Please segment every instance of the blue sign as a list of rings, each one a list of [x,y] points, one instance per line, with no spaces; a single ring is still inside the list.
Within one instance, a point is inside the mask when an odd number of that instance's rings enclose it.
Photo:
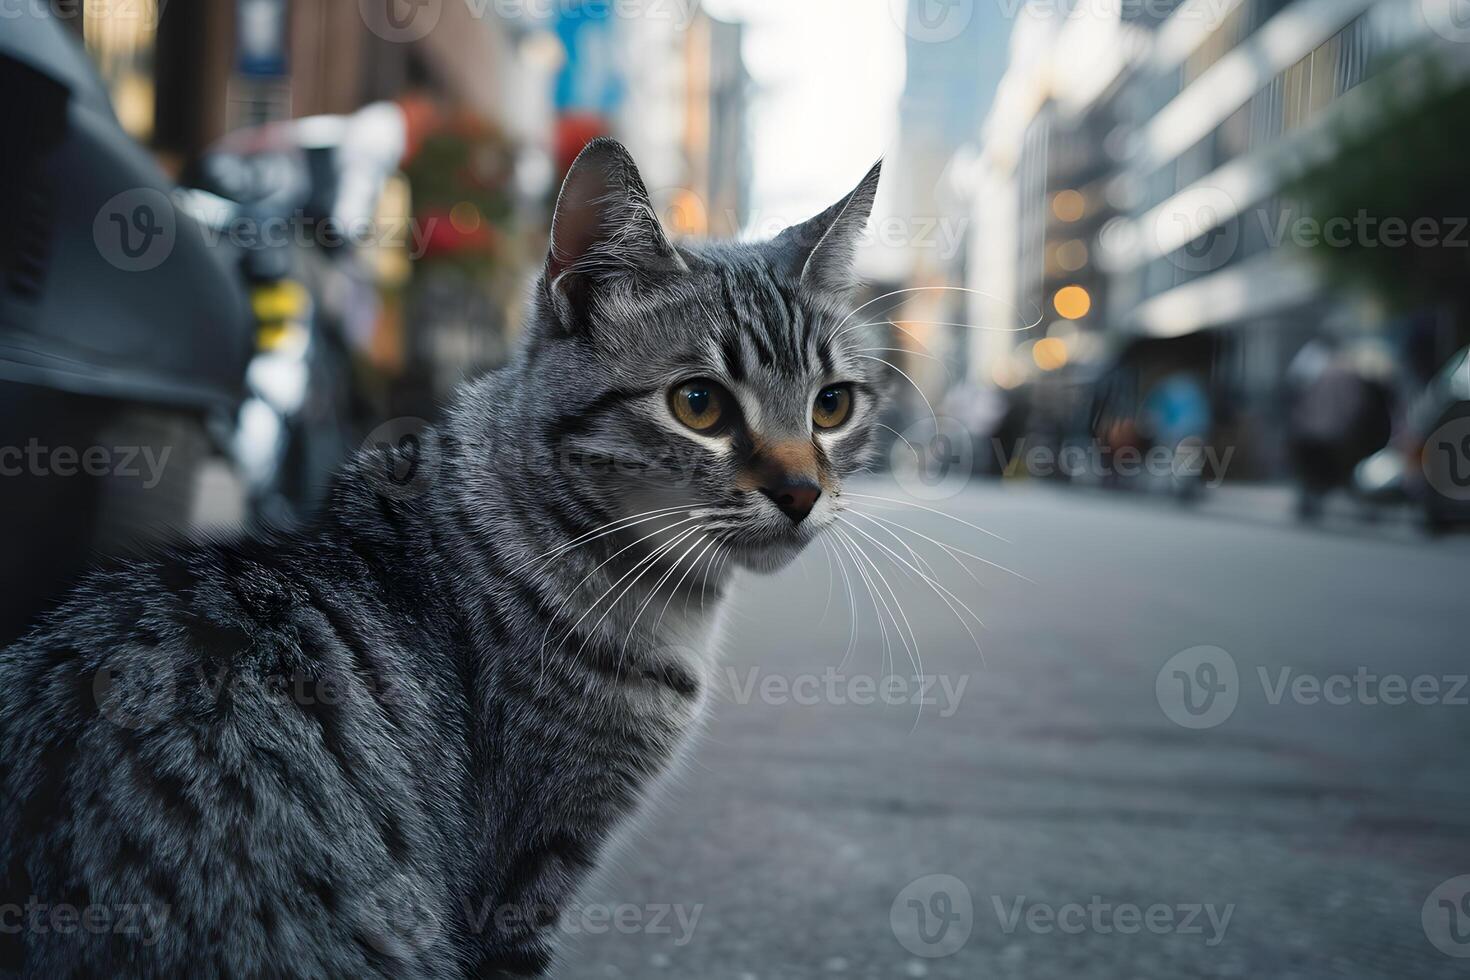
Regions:
[[[555,91],[555,106],[560,113],[576,112],[610,116],[623,100],[624,84],[617,61],[618,54],[614,34],[616,18],[612,16],[611,4],[603,0],[587,0],[587,2],[563,4],[558,16],[556,32],[566,52],[566,60],[557,79]]]
[[[284,77],[287,73],[288,31],[288,0],[237,0],[236,63],[237,70],[241,75],[265,79]]]

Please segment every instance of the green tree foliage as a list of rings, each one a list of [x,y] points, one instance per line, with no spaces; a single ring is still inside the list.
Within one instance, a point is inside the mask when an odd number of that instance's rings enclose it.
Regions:
[[[1347,289],[1366,289],[1395,310],[1408,311],[1447,306],[1455,310],[1463,323],[1470,310],[1470,86],[1427,63],[1405,63],[1380,73],[1370,100],[1371,111],[1335,129],[1336,153],[1311,167],[1289,190],[1317,231],[1307,250],[1333,282]]]

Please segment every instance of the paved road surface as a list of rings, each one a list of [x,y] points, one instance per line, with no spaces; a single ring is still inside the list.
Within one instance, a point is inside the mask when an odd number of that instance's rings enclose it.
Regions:
[[[927,708],[867,702],[863,677],[882,677],[882,644],[866,592],[859,592],[858,641],[834,687],[824,675],[844,661],[849,608],[839,575],[827,618],[829,570],[821,550],[777,579],[750,579],[731,620],[729,687],[697,752],[566,928],[577,933],[559,976],[771,980],[811,977],[1446,977],[1470,975],[1470,964],[1435,947],[1470,955],[1470,905],[1447,880],[1470,871],[1470,693],[1454,677],[1470,670],[1470,543],[1422,544],[1204,517],[1098,495],[981,488],[940,506],[1006,536],[1007,545],[922,511],[870,510],[1026,574],[1035,584],[980,568],[980,585],[950,564],[943,580],[980,613],[983,660],[944,604],[884,567],[906,605],[927,673],[940,677]],[[1420,680],[1419,705],[1385,674]]]
[[[943,580],[981,615],[984,661],[946,606],[887,568],[917,635],[925,673],[941,678],[919,717],[911,705],[872,703],[863,679],[882,677],[883,643],[860,583],[858,641],[835,688],[823,675],[843,662],[849,613],[840,575],[825,619],[830,573],[821,549],[779,578],[749,580],[731,622],[728,659],[733,675],[703,743],[566,927],[577,934],[559,975],[576,980],[665,977],[729,980],[804,978],[1205,977],[1445,977],[1470,975],[1470,959],[1454,959],[1435,946],[1470,955],[1470,902],[1458,903],[1470,879],[1434,890],[1470,868],[1470,695],[1454,677],[1470,671],[1470,541],[1425,544],[1199,516],[1095,494],[977,489],[939,506],[1006,536],[1004,544],[925,512],[871,511],[1020,571],[1036,585],[981,567],[978,584],[950,564]],[[1420,683],[1420,705],[1384,675]],[[1317,682],[1340,704],[1312,703]]]

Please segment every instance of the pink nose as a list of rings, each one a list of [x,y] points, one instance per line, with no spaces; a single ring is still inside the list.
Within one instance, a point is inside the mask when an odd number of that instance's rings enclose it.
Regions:
[[[761,492],[770,499],[797,525],[803,522],[813,509],[821,493],[820,487],[814,483],[802,481],[785,483],[774,488],[761,488]]]

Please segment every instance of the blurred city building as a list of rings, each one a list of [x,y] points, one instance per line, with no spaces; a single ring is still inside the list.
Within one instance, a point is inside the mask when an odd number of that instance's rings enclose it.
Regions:
[[[974,214],[969,254],[970,320],[984,329],[970,359],[971,378],[1025,399],[1036,439],[1107,438],[1115,423],[1138,424],[1153,391],[1184,379],[1208,394],[1214,439],[1238,449],[1232,477],[1280,476],[1287,468],[1290,364],[1314,338],[1349,344],[1375,339],[1384,351],[1399,352],[1421,340],[1407,334],[1428,330],[1437,365],[1466,343],[1465,329],[1426,295],[1421,310],[1391,315],[1368,289],[1354,293],[1333,286],[1297,238],[1309,215],[1298,202],[1302,177],[1335,161],[1344,127],[1369,127],[1385,90],[1433,64],[1458,77],[1467,52],[1447,0],[1188,0],[1170,4],[1038,4],[1023,9],[1012,37],[1010,62],[968,175]]]
[[[896,348],[913,350],[904,368],[927,393],[941,394],[949,377],[963,374],[971,333],[948,325],[965,320],[965,294],[947,287],[961,283],[966,256],[964,186],[954,173],[964,162],[956,153],[974,139],[1004,69],[1004,47],[1008,24],[1000,5],[977,5],[964,20],[955,19],[952,8],[926,0],[906,0],[905,5],[889,4],[904,15],[905,77],[898,109],[898,140],[885,162],[885,178],[893,189],[892,212],[908,221],[909,233],[898,239],[880,232],[874,246],[885,254],[880,285],[887,289],[910,288],[890,315],[902,326],[891,337]],[[902,395],[912,400],[916,393],[906,390]]]

